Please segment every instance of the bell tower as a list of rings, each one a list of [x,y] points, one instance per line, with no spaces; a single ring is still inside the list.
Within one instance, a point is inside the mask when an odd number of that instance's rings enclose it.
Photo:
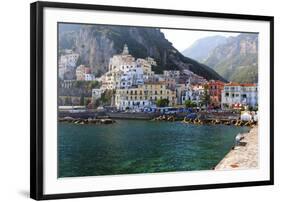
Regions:
[[[128,47],[127,44],[125,44],[123,50],[122,54],[124,55],[128,55],[129,53]]]

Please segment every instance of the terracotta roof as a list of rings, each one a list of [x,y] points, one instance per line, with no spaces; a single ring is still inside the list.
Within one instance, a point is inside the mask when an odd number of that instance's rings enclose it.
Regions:
[[[225,83],[221,81],[217,80],[211,80],[207,83],[210,85],[224,85]]]
[[[254,83],[243,83],[245,84],[241,84],[241,86],[248,87],[252,86],[256,86],[256,84]]]
[[[91,72],[91,68],[89,67],[85,67],[85,72],[86,74],[90,74]]]
[[[227,86],[240,86],[247,87],[256,86],[256,84],[254,83],[240,83],[242,84],[235,82],[231,82],[227,84],[224,85]]]
[[[232,82],[225,84],[225,86],[240,86],[240,84],[236,82]]]

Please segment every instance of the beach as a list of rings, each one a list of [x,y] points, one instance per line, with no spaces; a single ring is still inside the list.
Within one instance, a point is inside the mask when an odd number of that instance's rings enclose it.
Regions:
[[[258,126],[255,126],[255,127],[251,129],[249,133],[245,134],[243,139],[241,141],[241,145],[237,146],[234,147],[219,163],[215,168],[215,170],[226,170],[241,169],[245,169],[258,168]]]

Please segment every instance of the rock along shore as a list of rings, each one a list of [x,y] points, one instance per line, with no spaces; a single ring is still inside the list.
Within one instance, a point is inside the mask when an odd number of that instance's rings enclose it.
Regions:
[[[240,141],[242,143],[238,146],[233,147],[231,151],[224,157],[214,169],[217,170],[224,170],[243,169],[247,169],[258,168],[258,126],[253,127],[248,134],[243,135],[244,138]]]

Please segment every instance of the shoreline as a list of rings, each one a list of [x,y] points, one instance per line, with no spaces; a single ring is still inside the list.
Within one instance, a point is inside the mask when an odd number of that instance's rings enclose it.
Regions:
[[[258,126],[254,126],[256,127],[251,128],[251,130],[243,136],[244,138],[240,141],[241,145],[233,147],[225,156],[215,167],[214,170],[223,170],[244,169],[251,169],[258,168],[259,164],[258,163],[259,156],[258,149]]]
[[[62,122],[68,121],[72,122],[79,121],[83,121],[87,122],[88,119],[104,119],[119,120],[117,119],[124,120],[142,120],[161,121],[165,121],[169,122],[180,121],[187,124],[204,125],[213,125],[222,124],[227,125],[244,126],[248,126],[252,128],[256,126],[257,122],[252,120],[250,121],[241,120],[239,116],[233,116],[231,113],[226,116],[222,116],[214,115],[214,113],[197,113],[195,118],[187,118],[185,113],[170,114],[152,113],[146,113],[140,112],[136,113],[120,112],[113,112],[93,113],[89,112],[79,113],[71,113],[63,112],[65,113],[60,112],[58,118],[59,121]],[[73,119],[70,121],[69,118]]]

